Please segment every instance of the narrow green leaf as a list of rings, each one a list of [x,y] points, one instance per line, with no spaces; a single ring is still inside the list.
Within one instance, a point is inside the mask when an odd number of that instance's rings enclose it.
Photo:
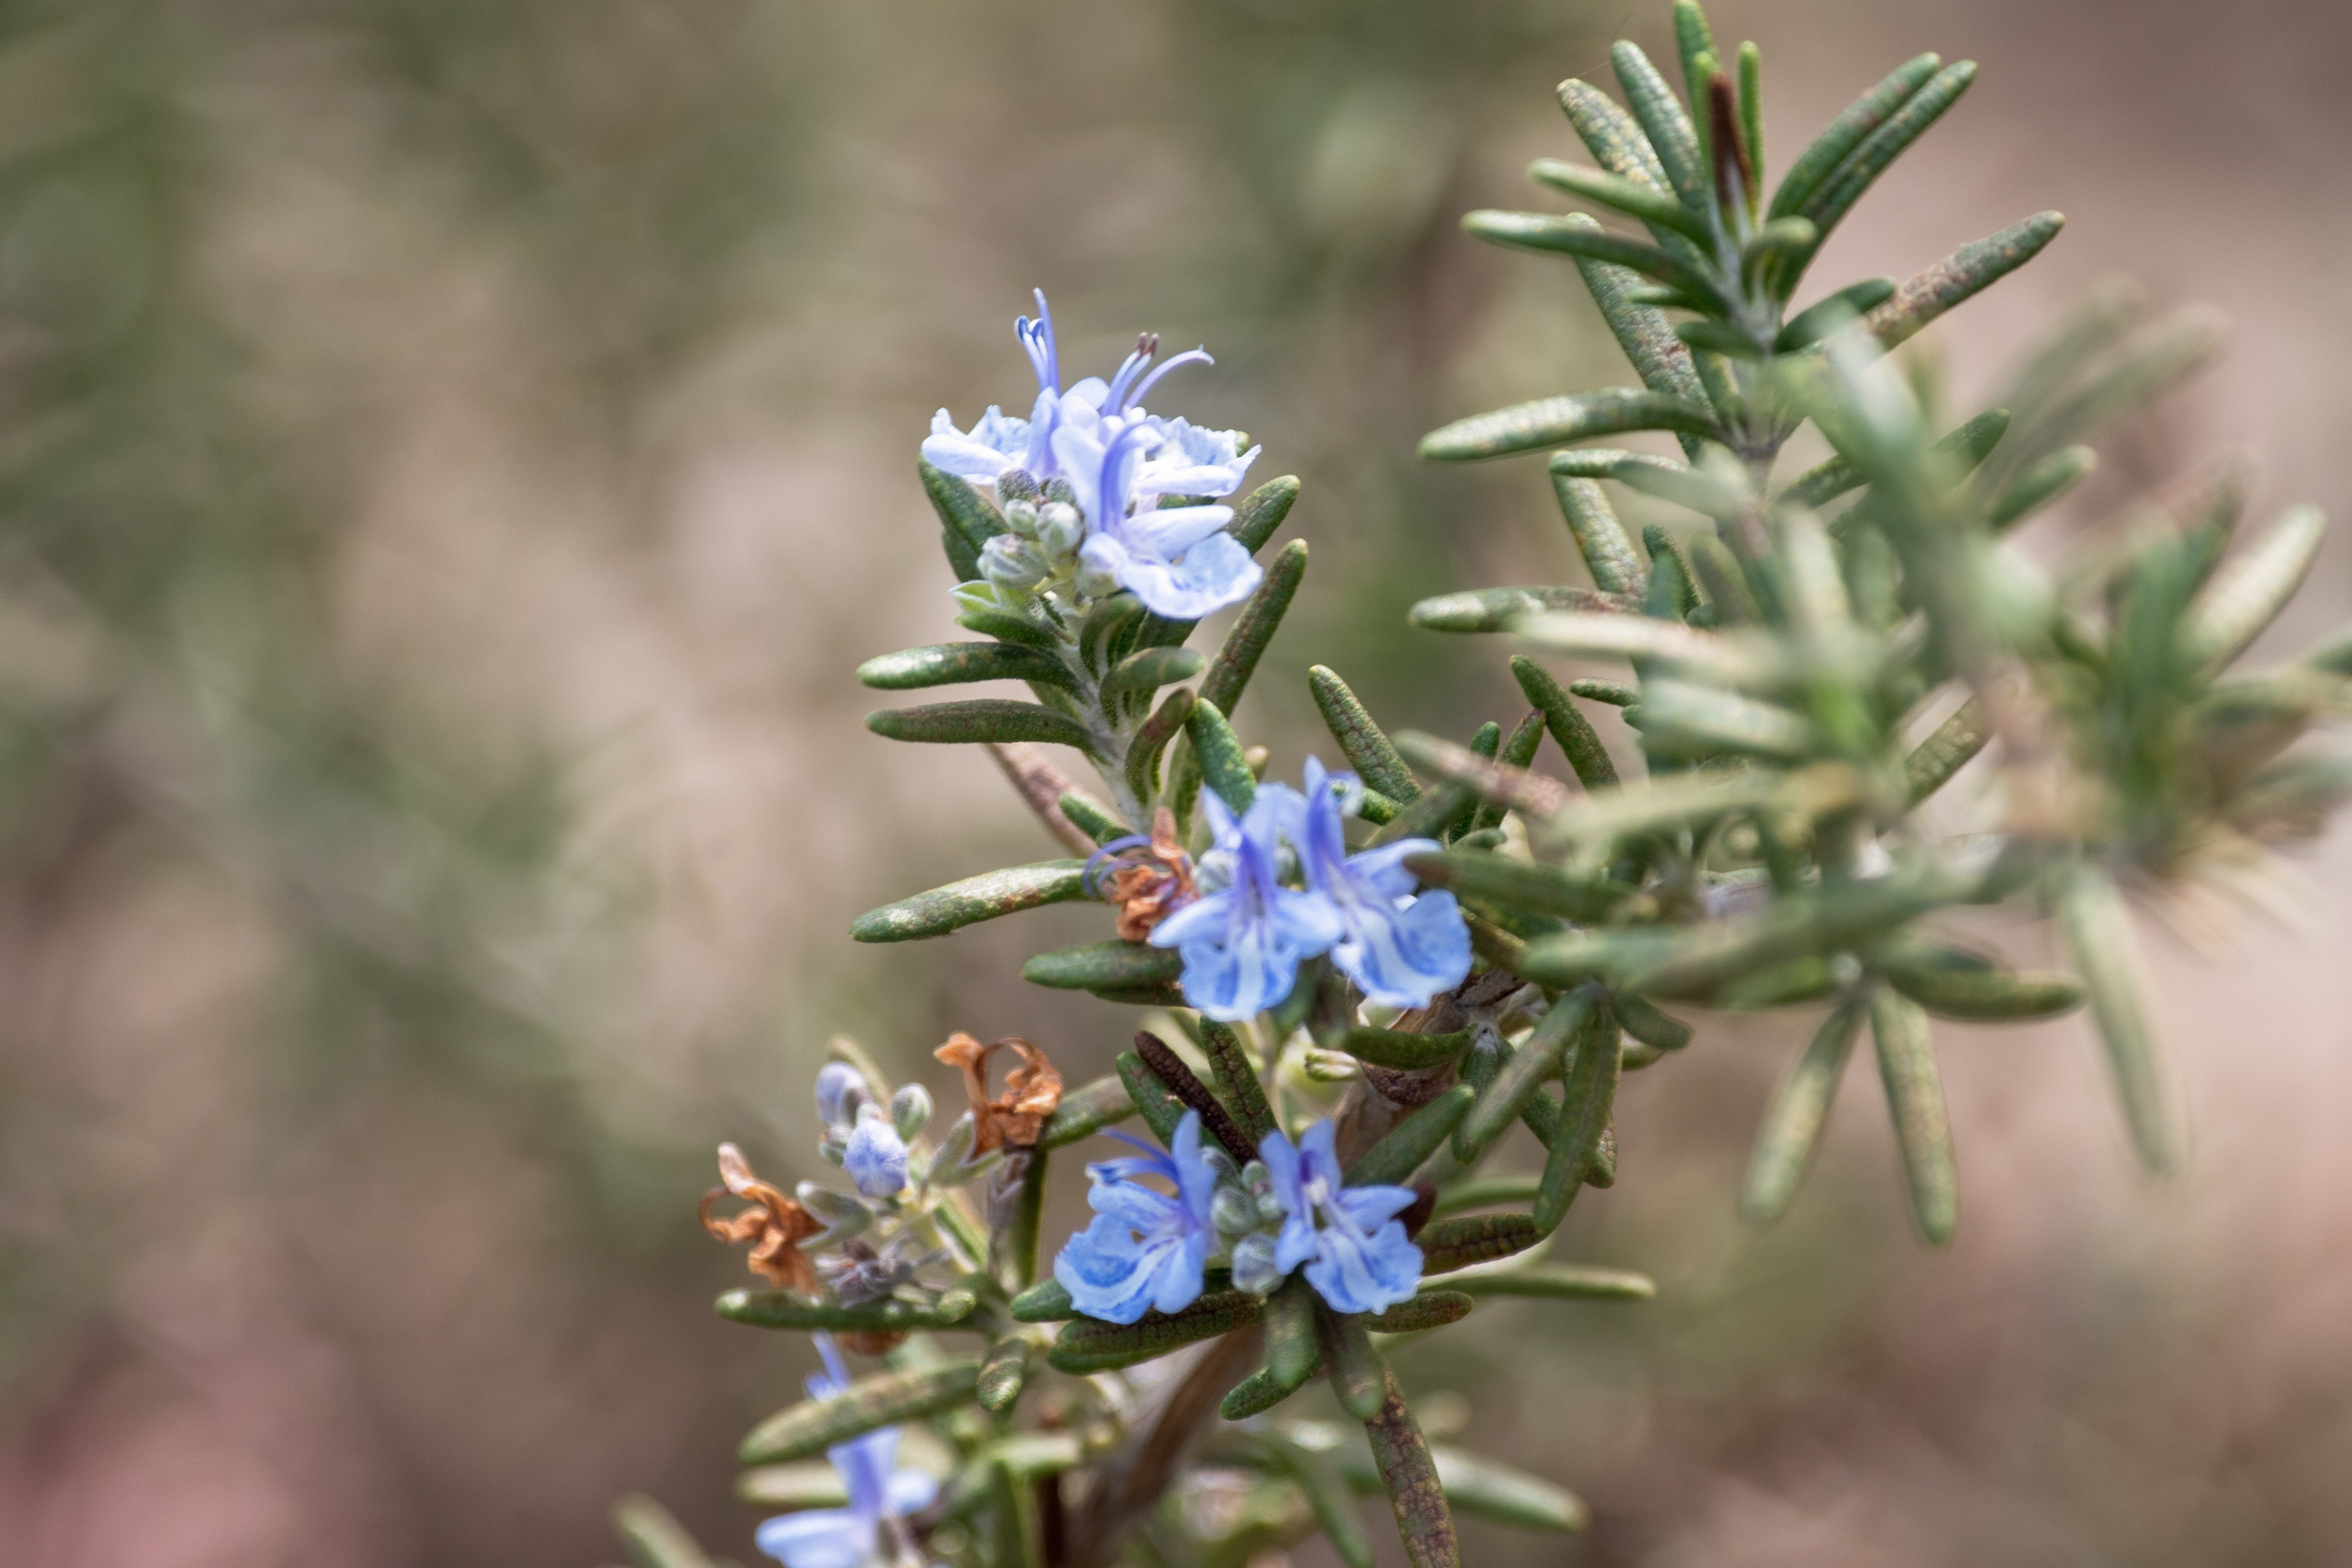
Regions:
[[[1470,1042],[1468,1030],[1438,1035],[1424,1035],[1355,1025],[1318,1041],[1325,1048],[1344,1051],[1373,1065],[1402,1070],[1415,1070],[1439,1066],[1458,1057]]]
[[[1556,190],[1611,207],[1654,227],[1663,227],[1683,235],[1702,246],[1712,245],[1712,236],[1705,221],[1667,191],[1608,173],[1547,158],[1536,160],[1528,170],[1531,178]]]
[[[1305,1384],[1321,1365],[1321,1353],[1317,1338],[1316,1320],[1318,1310],[1317,1295],[1303,1274],[1293,1274],[1267,1300],[1265,1319],[1266,1341],[1266,1373],[1286,1394]]]
[[[1801,153],[1773,196],[1769,211],[1773,218],[1801,212],[1823,183],[1845,163],[1850,155],[1935,76],[1941,65],[1940,58],[1933,53],[1917,56],[1898,68],[1852,104]]]
[[[1565,1072],[1559,1126],[1551,1142],[1531,1220],[1539,1234],[1549,1235],[1563,1218],[1594,1162],[1609,1124],[1622,1065],[1617,1026],[1605,1008],[1589,1013]]]
[[[1055,1110],[1042,1124],[1037,1146],[1052,1148],[1066,1145],[1136,1113],[1136,1108],[1124,1082],[1114,1073],[1064,1093]]]
[[[1326,1456],[1303,1447],[1275,1432],[1259,1434],[1261,1448],[1276,1469],[1297,1484],[1307,1500],[1320,1530],[1346,1568],[1373,1568],[1374,1557],[1353,1497],[1346,1482]]]
[[[1607,231],[1581,214],[1563,216],[1483,208],[1465,215],[1462,222],[1465,232],[1490,243],[1581,258],[1622,268],[1659,282],[1681,295],[1730,314],[1735,307],[1708,272],[1658,246]]]
[[[1144,605],[1131,592],[1120,591],[1097,601],[1079,626],[1078,641],[1082,658],[1089,669],[1101,672],[1120,655],[1120,646],[1148,615]]]
[[[1060,640],[1054,630],[1038,619],[1004,611],[966,609],[956,617],[958,626],[999,640],[1049,652],[1060,647]]]
[[[676,1517],[652,1498],[635,1493],[625,1495],[614,1503],[609,1519],[633,1568],[713,1568],[712,1562]]]
[[[969,743],[1029,742],[1068,745],[1091,753],[1092,739],[1080,722],[1049,708],[1007,700],[976,699],[898,710],[880,710],[867,714],[865,724],[873,733],[895,740],[925,743]]]
[[[919,458],[919,472],[923,487],[943,526],[959,537],[976,557],[992,537],[1009,531],[1001,514],[972,485]]]
[[[1654,1299],[1657,1286],[1650,1277],[1634,1271],[1584,1265],[1545,1264],[1463,1275],[1450,1288],[1479,1299],[1493,1296],[1580,1300],[1634,1300]]]
[[[1447,1140],[1478,1095],[1468,1084],[1456,1084],[1408,1114],[1348,1167],[1344,1179],[1349,1186],[1403,1184]]]
[[[1623,683],[1586,678],[1580,678],[1569,683],[1568,690],[1573,695],[1619,708],[1628,708],[1639,703],[1638,689]]]
[[[1077,1313],[1068,1289],[1056,1279],[1046,1279],[1012,1297],[1008,1310],[1013,1321],[1023,1322],[1059,1322],[1076,1317]]]
[[[1122,1052],[1115,1060],[1115,1068],[1133,1103],[1163,1147],[1173,1147],[1177,1128],[1188,1108],[1153,1073],[1136,1051]]]
[[[1202,1020],[1201,1046],[1210,1063],[1216,1091],[1249,1145],[1255,1149],[1267,1134],[1276,1130],[1276,1121],[1238,1035],[1230,1026],[1213,1020]]]
[[[1088,989],[1127,987],[1176,980],[1181,974],[1181,956],[1175,952],[1113,940],[1034,955],[1023,965],[1022,976],[1031,983],[1057,989]]]
[[[1235,517],[1226,531],[1254,554],[1264,546],[1285,520],[1301,491],[1300,480],[1295,476],[1281,476],[1256,488],[1235,510]]]
[[[1079,1317],[1064,1324],[1047,1357],[1051,1365],[1063,1372],[1080,1374],[1117,1369],[1157,1359],[1186,1345],[1249,1326],[1258,1320],[1263,1307],[1259,1299],[1239,1290],[1226,1289],[1204,1294],[1192,1305],[1173,1314],[1150,1313],[1134,1324],[1121,1325]]]
[[[1204,782],[1237,817],[1247,811],[1255,799],[1255,781],[1239,741],[1215,704],[1196,698],[1186,726],[1193,755],[1199,761]]]
[[[1020,1184],[995,1232],[991,1264],[999,1282],[1008,1290],[1016,1292],[1034,1283],[1036,1277],[1040,1233],[1049,1163],[1048,1152],[1040,1148],[1031,1150],[1021,1167]]]
[[[1146,647],[1126,657],[1106,676],[1101,688],[1101,699],[1107,709],[1128,698],[1149,695],[1161,687],[1188,679],[1201,671],[1206,661],[1199,650],[1184,647]]]
[[[1678,667],[1696,678],[1725,685],[1750,688],[1772,683],[1778,675],[1776,649],[1761,637],[1710,632],[1653,617],[1569,612],[1550,612],[1524,617],[1511,629],[1541,651],[1585,658],[1657,659]]]
[[[1511,672],[1530,703],[1543,714],[1549,730],[1587,791],[1612,788],[1619,784],[1619,774],[1595,731],[1549,673],[1529,658],[1520,654],[1510,660]]]
[[[859,681],[872,689],[908,689],[997,679],[1016,679],[1075,689],[1076,681],[1060,661],[1036,649],[1002,641],[935,645],[884,655],[866,661],[856,671]]]
[[[1661,677],[1644,681],[1636,722],[1652,753],[1699,758],[1726,753],[1743,754],[1790,762],[1801,762],[1822,750],[1822,739],[1811,721],[1776,703],[1743,697],[1711,687]]]
[[[989,1464],[980,1467],[986,1478],[989,1509],[987,1530],[988,1559],[993,1568],[1040,1568],[1023,1496],[1011,1472],[1002,1465]]]
[[[1368,1314],[1363,1321],[1372,1332],[1389,1334],[1418,1333],[1452,1324],[1470,1315],[1477,1304],[1470,1295],[1455,1290],[1425,1290],[1379,1313]]]
[[[1513,1214],[1490,1215],[1467,1215],[1431,1223],[1415,1238],[1423,1255],[1423,1277],[1438,1275],[1512,1255],[1535,1245],[1543,1236],[1528,1215]]]
[[[1459,1547],[1445,1491],[1434,1459],[1393,1377],[1383,1369],[1381,1397],[1375,1413],[1364,1423],[1375,1468],[1387,1492],[1411,1568],[1460,1568]]]
[[[1309,552],[1306,541],[1292,541],[1266,566],[1264,581],[1247,602],[1199,686],[1199,696],[1215,704],[1221,712],[1231,714],[1300,585]]]
[[[2059,916],[2074,964],[2085,984],[2092,1016],[2104,1043],[2133,1143],[2144,1166],[2159,1174],[2172,1173],[2179,1161],[2175,1122],[2156,1041],[2141,1001],[2149,992],[2137,944],[2121,895],[2105,871],[2078,860],[2061,877]]]
[[[1824,239],[1877,177],[1961,96],[1973,80],[1978,68],[1973,61],[1960,61],[1939,70],[1862,142],[1848,160],[1793,214],[1811,220]]]
[[[1393,745],[1343,679],[1328,667],[1318,664],[1308,670],[1310,691],[1328,728],[1365,784],[1401,805],[1410,804],[1422,793]]]
[[[1421,455],[1429,460],[1461,461],[1497,457],[1557,446],[1594,437],[1643,429],[1675,430],[1701,436],[1716,435],[1715,416],[1705,405],[1679,397],[1615,388],[1546,398],[1457,421],[1423,437]]]
[[[1511,586],[1449,593],[1419,601],[1408,613],[1409,623],[1425,630],[1454,633],[1490,633],[1503,630],[1518,616],[1555,610],[1573,610],[1598,613],[1631,613],[1640,606],[1633,598],[1575,586]]]
[[[1990,738],[1990,730],[1972,698],[1951,714],[1905,759],[1905,773],[1909,790],[1909,803],[1915,805],[1937,791],[1982,750]]]
[[[2012,479],[1993,504],[1988,515],[1988,526],[1999,533],[2062,497],[2096,468],[2096,455],[2089,447],[2078,445],[2059,449],[2027,466]]]
[[[1160,705],[1138,730],[1129,746],[1125,772],[1130,791],[1139,802],[1150,802],[1161,795],[1156,785],[1158,759],[1176,735],[1186,731],[1197,700],[1191,689],[1180,688],[1168,693]]]
[[[1863,1002],[1850,1002],[1831,1013],[1782,1080],[1767,1112],[1750,1162],[1742,1199],[1743,1214],[1757,1223],[1770,1223],[1785,1213],[1813,1159],[1832,1101],[1867,1009]]]
[[[992,1414],[1002,1414],[1015,1405],[1024,1386],[1034,1349],[1032,1342],[1016,1334],[1001,1339],[991,1349],[984,1359],[975,1386],[979,1405]]]
[[[733,1489],[736,1500],[773,1511],[793,1511],[821,1508],[843,1508],[848,1505],[847,1489],[840,1471],[829,1462],[821,1460],[783,1465],[757,1467],[739,1473]]]
[[[1571,476],[1566,469],[1575,458],[1598,454],[1560,453],[1551,458],[1550,468],[1555,493],[1563,516],[1600,592],[1638,601],[1646,586],[1646,570],[1599,486],[1587,478]]]
[[[1749,202],[1751,213],[1760,209],[1760,193],[1765,184],[1767,169],[1762,115],[1760,76],[1760,51],[1755,43],[1748,40],[1740,45],[1737,63],[1741,123],[1752,176]]]
[[[1540,710],[1526,714],[1500,749],[1496,760],[1505,767],[1525,771],[1530,767],[1538,750],[1546,729],[1546,720]],[[1472,832],[1481,832],[1500,826],[1507,810],[1498,803],[1489,801],[1481,805],[1470,825]]]
[[[1220,1405],[1220,1415],[1229,1422],[1240,1422],[1263,1414],[1279,1405],[1297,1391],[1295,1387],[1286,1387],[1275,1379],[1267,1369],[1262,1368],[1244,1378],[1225,1395]],[[1311,1362],[1311,1372],[1319,1372],[1322,1364],[1318,1357]]]
[[[1561,107],[1593,158],[1607,171],[1628,181],[1649,184],[1664,193],[1672,191],[1662,163],[1634,121],[1601,89],[1575,78],[1561,82],[1557,92]]]
[[[1579,850],[1571,869],[1605,863],[1610,849],[1627,838],[1687,825],[1696,826],[1724,813],[1758,811],[1807,816],[1845,809],[1865,798],[1864,780],[1853,768],[1825,763],[1784,774],[1754,769],[1725,773],[1712,770],[1652,778],[1616,789],[1595,792],[1574,803],[1545,826],[1553,837]]]
[[[1963,1021],[2019,1022],[2058,1016],[2081,1005],[2086,995],[2082,983],[2071,975],[2050,971],[1957,970],[1937,965],[1907,963],[1898,954],[1882,955],[1878,964],[1894,988],[1932,1015]]]
[[[1458,784],[1486,799],[1526,813],[1532,818],[1547,818],[1558,813],[1571,798],[1565,787],[1549,778],[1489,761],[1471,750],[1415,731],[1403,731],[1397,739],[1398,749],[1415,765],[1448,783]],[[1403,837],[1391,831],[1390,838]]]
[[[2191,604],[2181,635],[2182,652],[2189,663],[2208,674],[2223,668],[2242,653],[2284,608],[2302,584],[2317,555],[2326,526],[2323,513],[2312,506],[2293,507],[2261,538],[2221,567]]]
[[[1474,1208],[1532,1204],[1539,1189],[1539,1176],[1528,1173],[1465,1177],[1440,1189],[1432,1218],[1444,1218]]]
[[[803,1401],[762,1422],[739,1445],[738,1458],[744,1466],[777,1463],[805,1458],[882,1426],[919,1420],[973,1401],[982,1361],[970,1357],[858,1380],[844,1391],[819,1400]]]
[[[1701,161],[1693,125],[1671,89],[1638,47],[1622,39],[1612,47],[1612,62],[1630,110],[1657,157],[1669,184],[1684,203],[1696,212],[1706,212],[1710,200],[1708,174]]]
[[[1957,1223],[1958,1181],[1949,1128],[1929,1029],[1925,1015],[1913,1004],[1887,988],[1873,994],[1869,1005],[1874,1043],[1904,1165],[1914,1218],[1923,1237],[1933,1247],[1948,1244]]]
[[[1368,1420],[1379,1413],[1387,1370],[1384,1361],[1372,1344],[1362,1314],[1340,1314],[1318,1303],[1315,1310],[1316,1338],[1332,1390],[1344,1410],[1360,1420]]]
[[[993,871],[934,889],[866,912],[851,923],[852,939],[865,942],[889,942],[941,936],[960,928],[1027,909],[1085,898],[1085,862],[1069,858]]]
[[[1896,293],[1896,285],[1891,278],[1874,278],[1852,284],[1822,299],[1786,322],[1773,343],[1775,353],[1794,354],[1886,302]],[[1819,501],[1804,500],[1801,504],[1818,505]]]
[[[1698,302],[1684,300],[1678,292],[1646,282],[1638,272],[1591,257],[1570,255],[1582,281],[1646,390],[1704,409],[1708,397],[1689,349],[1678,339],[1652,293],[1678,307],[1696,309]],[[1677,430],[1678,442],[1688,458],[1697,459],[1702,432]],[[1570,214],[1563,222],[1599,232],[1599,224],[1585,214]],[[1669,248],[1684,243],[1668,230]]]
[[[1133,834],[1134,828],[1111,816],[1097,804],[1087,796],[1075,791],[1068,791],[1060,795],[1058,803],[1065,817],[1099,846]]]
[[[745,1325],[784,1330],[887,1332],[963,1327],[973,1310],[971,1298],[959,1294],[944,1295],[938,1308],[925,1308],[895,1300],[853,1306],[821,1300],[789,1290],[730,1289],[719,1297],[714,1308],[720,1317]]]
[[[1427,885],[1451,889],[1466,899],[1583,922],[1603,921],[1626,900],[1632,889],[1618,885],[1572,877],[1556,867],[1507,855],[1462,848],[1410,856],[1404,864]]]
[[[1631,993],[1620,992],[1612,997],[1612,1009],[1623,1030],[1639,1041],[1659,1050],[1670,1052],[1685,1048],[1695,1036],[1692,1026],[1664,1013],[1645,998]]]
[[[1912,337],[1939,316],[2032,259],[2058,234],[2065,221],[2063,214],[2046,210],[1983,239],[1963,246],[1949,257],[1906,280],[1891,299],[1871,310],[1864,324],[1889,350]]]
[[[1559,1073],[1567,1052],[1599,1002],[1596,993],[1581,987],[1559,998],[1490,1082],[1480,1089],[1462,1124],[1455,1144],[1456,1159],[1465,1165],[1476,1163],[1491,1142],[1518,1119],[1530,1098],[1548,1081]]]
[[[1410,838],[1440,837],[1447,826],[1474,805],[1477,798],[1475,792],[1456,783],[1443,782],[1422,794],[1410,807],[1391,817],[1373,840],[1375,845],[1389,844]]]

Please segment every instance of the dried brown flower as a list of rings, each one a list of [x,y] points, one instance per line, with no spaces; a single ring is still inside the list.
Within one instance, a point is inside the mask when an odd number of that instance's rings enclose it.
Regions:
[[[1062,1093],[1062,1078],[1039,1047],[1026,1039],[1011,1036],[985,1045],[960,1030],[934,1052],[936,1058],[961,1070],[975,1121],[974,1154],[982,1154],[1007,1145],[1023,1150],[1035,1145],[1044,1121],[1057,1108]],[[1005,1091],[991,1099],[987,1080],[989,1058],[999,1049],[1011,1049],[1021,1061],[1007,1073]]]
[[[1198,897],[1191,858],[1179,845],[1173,814],[1165,805],[1155,809],[1150,838],[1129,841],[1107,858],[1108,868],[1099,879],[1109,901],[1118,906],[1116,928],[1118,937],[1129,942],[1142,942],[1162,920]]]
[[[747,1266],[778,1288],[814,1292],[817,1279],[812,1262],[798,1251],[799,1243],[824,1228],[800,1203],[758,1177],[740,1150],[730,1142],[719,1146],[718,1162],[723,1185],[706,1194],[698,1208],[698,1216],[708,1232],[726,1244],[753,1243]],[[730,1194],[752,1205],[728,1218],[714,1217],[710,1208],[717,1200]]]

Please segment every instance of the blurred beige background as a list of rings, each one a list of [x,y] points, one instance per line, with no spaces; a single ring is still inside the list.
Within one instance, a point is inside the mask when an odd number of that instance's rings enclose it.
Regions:
[[[645,1488],[747,1562],[752,1517],[728,1500],[734,1438],[792,1393],[798,1348],[710,1317],[740,1268],[691,1224],[722,1136],[775,1172],[814,1173],[808,1075],[835,1029],[909,1067],[951,1027],[1030,1033],[1091,1073],[1132,1025],[1124,1010],[1021,987],[1018,959],[1093,929],[1082,911],[1051,911],[908,949],[855,948],[846,921],[882,900],[1043,847],[981,757],[891,747],[860,729],[859,659],[951,630],[913,448],[932,409],[1027,399],[1009,321],[1045,285],[1071,361],[1108,367],[1140,327],[1218,353],[1181,401],[1265,441],[1262,472],[1304,475],[1308,585],[1241,717],[1287,769],[1313,738],[1303,667],[1330,661],[1395,721],[1458,730],[1511,710],[1499,652],[1404,630],[1402,607],[1440,587],[1574,575],[1538,468],[1423,470],[1412,440],[1458,413],[1625,376],[1570,268],[1473,247],[1454,223],[1473,205],[1539,205],[1518,171],[1573,144],[1550,93],[1623,32],[1666,54],[1664,5],[1378,0],[90,0],[0,5],[0,1560],[34,1568],[592,1564],[614,1492]],[[1874,1083],[1857,1067],[1821,1168],[1786,1226],[1759,1237],[1730,1218],[1748,1129],[1804,1018],[1710,1028],[1689,1056],[1627,1085],[1622,1184],[1579,1205],[1561,1251],[1656,1273],[1654,1307],[1513,1305],[1415,1353],[1407,1381],[1471,1395],[1471,1442],[1577,1488],[1599,1520],[1580,1542],[1467,1530],[1479,1564],[2352,1563],[2352,837],[2338,830],[2282,881],[2300,916],[2194,948],[2151,921],[2157,989],[2199,1130],[2190,1173],[2160,1188],[2132,1169],[2082,1026],[1943,1035],[1964,1173],[1960,1240],[1931,1258],[1907,1234]],[[1937,334],[1961,401],[2087,284],[2129,271],[2159,306],[2213,300],[2238,323],[2220,367],[2115,440],[2081,518],[2210,449],[2259,449],[2258,513],[2305,498],[2347,516],[2347,56],[2352,13],[2337,5],[1788,0],[1715,10],[1717,33],[1761,42],[1777,165],[1885,67],[1924,47],[1983,63],[1979,85],[1834,239],[1819,276],[1901,275],[2040,207],[2070,214],[2059,243]],[[2352,546],[2336,542],[2274,646],[2313,637],[2352,607]]]

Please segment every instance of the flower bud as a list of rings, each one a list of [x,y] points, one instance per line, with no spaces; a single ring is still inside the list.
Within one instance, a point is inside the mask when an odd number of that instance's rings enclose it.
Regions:
[[[999,474],[994,484],[997,500],[1002,506],[1011,502],[1034,501],[1040,492],[1038,482],[1033,474],[1024,468],[1011,468]],[[1010,506],[1006,505],[1007,515],[1010,516]]]
[[[898,1089],[891,1101],[890,1119],[895,1130],[902,1140],[911,1140],[921,1132],[932,1113],[933,1106],[929,1093],[919,1083],[910,1083]]]
[[[1065,502],[1048,502],[1036,512],[1036,536],[1040,549],[1051,559],[1058,559],[1075,552],[1085,536],[1084,517],[1076,507]]]
[[[1221,1186],[1214,1192],[1211,1207],[1211,1221],[1221,1236],[1236,1237],[1256,1231],[1261,1224],[1257,1205],[1248,1194],[1236,1188]]]
[[[1002,587],[1027,588],[1045,576],[1045,565],[1025,542],[1012,533],[993,536],[983,548],[980,560],[981,572],[988,581]]]
[[[1006,524],[1012,532],[1024,538],[1033,539],[1037,536],[1039,522],[1039,509],[1034,501],[1027,500],[1017,500],[1005,506],[1003,514]]]
[[[1066,477],[1056,476],[1046,483],[1041,494],[1046,500],[1076,505],[1076,494]]]
[[[1234,1245],[1231,1255],[1232,1280],[1236,1289],[1262,1297],[1269,1295],[1281,1284],[1283,1277],[1276,1268],[1276,1245],[1274,1237],[1259,1232],[1244,1237]]]
[[[870,1098],[870,1089],[860,1073],[845,1062],[833,1061],[825,1064],[817,1076],[815,1089],[817,1105],[822,1121],[829,1126],[840,1126],[854,1121],[859,1104]]]
[[[810,1182],[801,1182],[796,1188],[796,1196],[801,1205],[827,1226],[827,1239],[837,1239],[856,1235],[866,1229],[874,1218],[872,1211],[857,1198]]]
[[[889,1197],[906,1185],[908,1152],[903,1140],[877,1108],[869,1103],[845,1143],[842,1163],[862,1196],[872,1199]]]

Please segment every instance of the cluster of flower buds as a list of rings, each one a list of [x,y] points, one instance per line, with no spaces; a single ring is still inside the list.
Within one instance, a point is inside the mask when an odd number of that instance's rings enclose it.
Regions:
[[[845,1170],[860,1196],[868,1199],[887,1199],[906,1186],[908,1177],[908,1143],[928,1123],[933,1108],[928,1092],[919,1084],[908,1084],[893,1096],[887,1109],[877,1102],[864,1077],[845,1063],[833,1061],[821,1069],[816,1088],[817,1104],[824,1128],[820,1145],[824,1157]]]

